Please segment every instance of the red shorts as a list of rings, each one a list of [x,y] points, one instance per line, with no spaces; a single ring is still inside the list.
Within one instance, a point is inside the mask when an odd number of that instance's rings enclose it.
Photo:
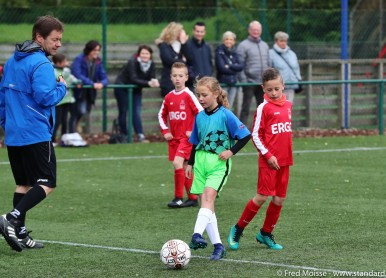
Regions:
[[[169,161],[173,161],[176,155],[184,158],[185,160],[189,160],[192,147],[192,145],[188,140],[188,138],[185,138],[181,139],[173,139],[169,141],[168,142]]]
[[[275,170],[268,167],[259,167],[258,174],[257,193],[261,195],[270,196],[277,196],[285,199],[287,190],[289,179],[290,166],[281,166],[279,170]]]

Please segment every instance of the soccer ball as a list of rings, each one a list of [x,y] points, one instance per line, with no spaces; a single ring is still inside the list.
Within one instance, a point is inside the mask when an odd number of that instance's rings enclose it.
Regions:
[[[180,269],[184,267],[189,263],[191,255],[191,252],[189,247],[184,241],[176,239],[174,239],[167,241],[162,247],[160,253],[160,257],[163,264],[169,268],[174,269]]]

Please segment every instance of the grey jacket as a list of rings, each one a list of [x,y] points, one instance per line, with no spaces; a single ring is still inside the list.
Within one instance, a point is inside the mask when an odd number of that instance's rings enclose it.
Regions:
[[[256,40],[250,37],[248,37],[239,44],[237,48],[237,53],[239,54],[240,60],[245,64],[244,69],[239,75],[239,81],[244,83],[246,82],[251,83],[255,83],[262,84],[262,75],[263,71],[271,66],[271,63],[269,53],[269,45],[260,39]]]

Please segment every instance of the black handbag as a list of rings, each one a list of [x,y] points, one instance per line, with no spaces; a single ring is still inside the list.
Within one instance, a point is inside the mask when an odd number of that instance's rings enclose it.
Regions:
[[[279,52],[275,50],[275,51],[286,63],[293,72],[296,78],[297,78],[296,75],[295,71],[293,69],[286,59],[284,59],[284,57]],[[294,90],[296,95],[297,94],[298,94],[303,92],[303,88],[302,84],[298,84],[298,88]],[[299,78],[298,81],[300,81]]]
[[[298,88],[294,90],[296,95],[297,94],[304,92],[303,91],[303,89],[302,84],[298,84]]]

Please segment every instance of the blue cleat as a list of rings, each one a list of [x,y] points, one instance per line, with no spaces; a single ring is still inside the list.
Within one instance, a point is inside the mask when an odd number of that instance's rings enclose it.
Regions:
[[[228,242],[229,247],[233,250],[237,250],[239,248],[239,244],[240,238],[242,235],[243,230],[239,228],[236,225],[231,227],[229,235],[227,240]]]
[[[219,260],[224,257],[226,256],[226,251],[224,246],[220,243],[216,244],[214,244],[214,250],[210,258],[210,260]]]
[[[260,230],[256,237],[257,242],[262,243],[260,244],[264,244],[269,248],[275,250],[281,250],[284,248],[281,245],[276,243],[272,234],[266,235],[267,236],[262,235],[261,231]]]
[[[192,239],[189,245],[190,248],[195,250],[201,248],[205,248],[207,247],[207,243],[203,237],[198,233],[194,233],[192,237]]]

